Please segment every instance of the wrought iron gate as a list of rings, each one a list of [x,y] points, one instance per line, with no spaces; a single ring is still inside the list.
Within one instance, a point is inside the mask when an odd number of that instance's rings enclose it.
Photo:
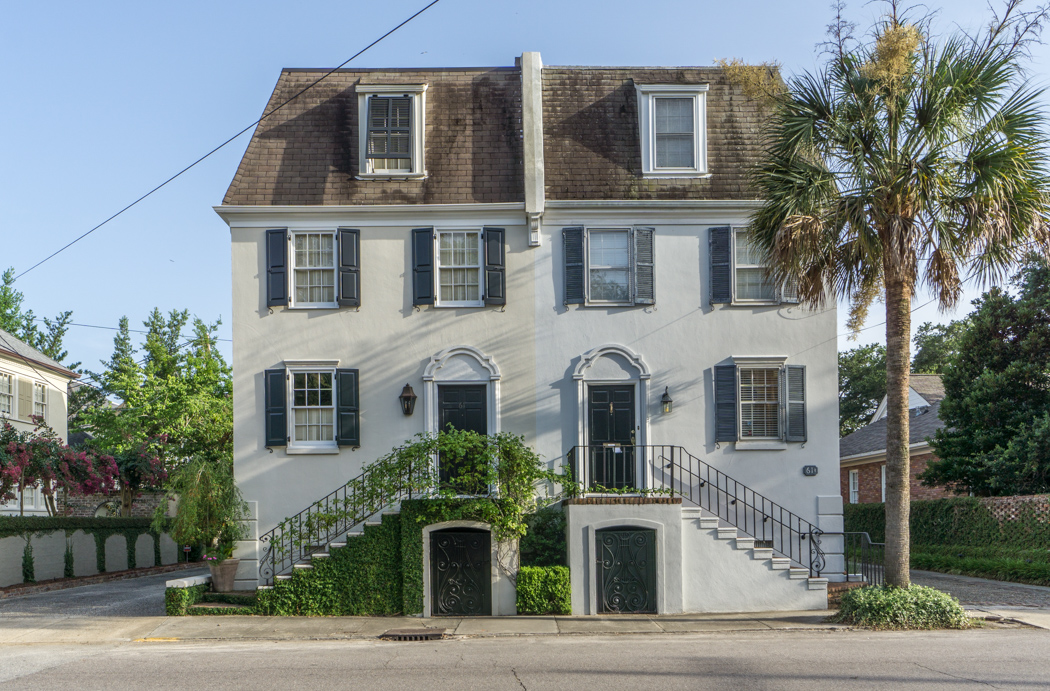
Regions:
[[[479,616],[491,614],[491,552],[489,531],[458,529],[450,531],[436,531],[431,533],[430,544],[432,612],[433,616]]]
[[[657,613],[656,589],[656,535],[654,530],[613,528],[597,530],[597,596],[599,613]]]

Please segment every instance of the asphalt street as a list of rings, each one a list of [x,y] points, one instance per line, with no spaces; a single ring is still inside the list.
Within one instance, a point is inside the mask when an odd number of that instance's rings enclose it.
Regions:
[[[347,688],[373,691],[417,689],[494,689],[533,690],[577,688],[624,689],[763,689],[819,691],[851,687],[877,689],[948,689],[963,688],[1046,689],[1050,683],[1050,632],[1031,629],[948,632],[877,633],[850,631],[623,636],[472,638],[432,642],[324,641],[233,643],[130,643],[113,646],[5,646],[0,649],[0,689],[175,689],[204,687],[230,689]]]

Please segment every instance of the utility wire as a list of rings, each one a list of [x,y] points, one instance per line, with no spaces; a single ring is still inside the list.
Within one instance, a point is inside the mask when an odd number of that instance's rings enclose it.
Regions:
[[[119,330],[119,327],[115,327],[80,323],[69,322],[66,326],[72,326],[90,328],[112,330]],[[128,329],[129,332],[144,334],[150,333],[148,331],[136,329]],[[232,342],[232,339],[214,337],[212,340],[215,341]],[[43,317],[34,319],[41,322],[46,321]]]
[[[330,70],[283,102],[202,156],[141,196],[92,228],[24,271],[14,276],[13,282],[51,259],[137,205],[247,132],[352,61],[410,22],[441,0],[433,0],[430,3],[372,42],[336,67]]]

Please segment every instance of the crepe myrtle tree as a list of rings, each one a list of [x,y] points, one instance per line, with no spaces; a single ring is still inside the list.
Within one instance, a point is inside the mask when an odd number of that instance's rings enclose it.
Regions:
[[[943,309],[954,307],[968,278],[990,283],[1001,280],[1027,251],[1047,252],[1048,124],[1040,102],[1042,92],[1028,83],[1025,70],[1031,42],[1038,38],[1049,11],[1045,5],[1026,11],[1021,0],[1007,0],[979,35],[960,33],[940,38],[929,33],[930,17],[892,2],[865,38],[854,39],[838,5],[826,62],[816,72],[797,75],[767,90],[771,110],[765,134],[769,138],[751,178],[763,205],[754,213],[750,227],[755,243],[767,253],[774,280],[797,282],[801,301],[819,308],[830,298],[850,301],[850,327],[859,329],[873,300],[885,301],[887,410],[886,582],[901,587],[909,586],[909,432],[908,401],[912,298],[923,287],[933,292]]]

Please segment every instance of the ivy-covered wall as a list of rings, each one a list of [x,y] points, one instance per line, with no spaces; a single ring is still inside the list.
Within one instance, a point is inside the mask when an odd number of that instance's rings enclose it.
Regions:
[[[147,566],[175,563],[179,557],[177,548],[167,535],[157,535],[150,530],[150,518],[97,518],[0,516],[0,587],[64,577],[83,576]]]

